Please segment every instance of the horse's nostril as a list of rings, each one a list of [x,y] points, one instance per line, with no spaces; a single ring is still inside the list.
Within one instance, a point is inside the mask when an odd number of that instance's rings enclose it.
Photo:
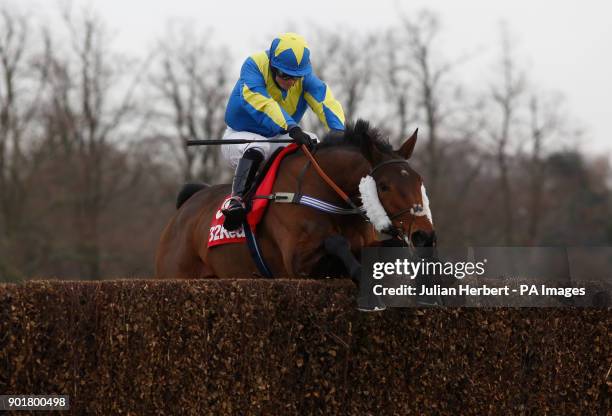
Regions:
[[[411,235],[411,239],[414,245],[418,247],[423,247],[426,239],[426,234],[422,231],[416,231]]]
[[[435,232],[427,232],[419,230],[419,231],[414,232],[411,236],[412,243],[417,247],[430,247],[434,245],[435,241]]]

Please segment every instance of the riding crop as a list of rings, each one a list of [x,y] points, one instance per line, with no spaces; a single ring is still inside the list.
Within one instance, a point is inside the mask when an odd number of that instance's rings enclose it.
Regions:
[[[290,139],[268,139],[264,140],[260,139],[219,139],[215,140],[186,140],[186,146],[203,145],[223,145],[236,144],[259,143],[294,143],[294,140]]]

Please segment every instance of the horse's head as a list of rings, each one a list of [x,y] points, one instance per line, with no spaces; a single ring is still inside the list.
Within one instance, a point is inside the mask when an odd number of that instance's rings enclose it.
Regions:
[[[377,131],[370,128],[367,122],[359,120],[350,134],[354,134],[360,141],[361,151],[372,167],[368,176],[361,181],[360,188],[363,203],[372,222],[378,231],[383,231],[403,240],[410,246],[425,247],[434,246],[436,241],[433,221],[428,199],[422,177],[409,165],[408,160],[412,155],[417,139],[417,130],[401,146],[398,150],[393,150],[389,144],[381,140]]]

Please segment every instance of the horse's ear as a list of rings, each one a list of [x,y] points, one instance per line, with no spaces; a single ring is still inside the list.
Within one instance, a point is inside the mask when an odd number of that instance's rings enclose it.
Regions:
[[[414,150],[414,148],[416,144],[417,139],[418,127],[411,136],[406,141],[400,148],[397,152],[398,153],[403,157],[406,159],[410,158]]]
[[[366,120],[358,119],[353,129],[355,137],[359,140],[361,152],[365,157],[372,165],[376,165],[383,157],[382,153],[378,150],[374,141],[371,137],[370,125]]]

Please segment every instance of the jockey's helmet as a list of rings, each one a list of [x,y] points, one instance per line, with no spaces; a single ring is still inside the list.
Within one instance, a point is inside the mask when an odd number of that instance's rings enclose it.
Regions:
[[[310,62],[310,52],[307,43],[303,37],[294,33],[284,33],[275,38],[272,43],[269,51],[269,55],[271,66],[281,71],[282,73],[297,77],[302,77],[310,74],[312,70]]]

